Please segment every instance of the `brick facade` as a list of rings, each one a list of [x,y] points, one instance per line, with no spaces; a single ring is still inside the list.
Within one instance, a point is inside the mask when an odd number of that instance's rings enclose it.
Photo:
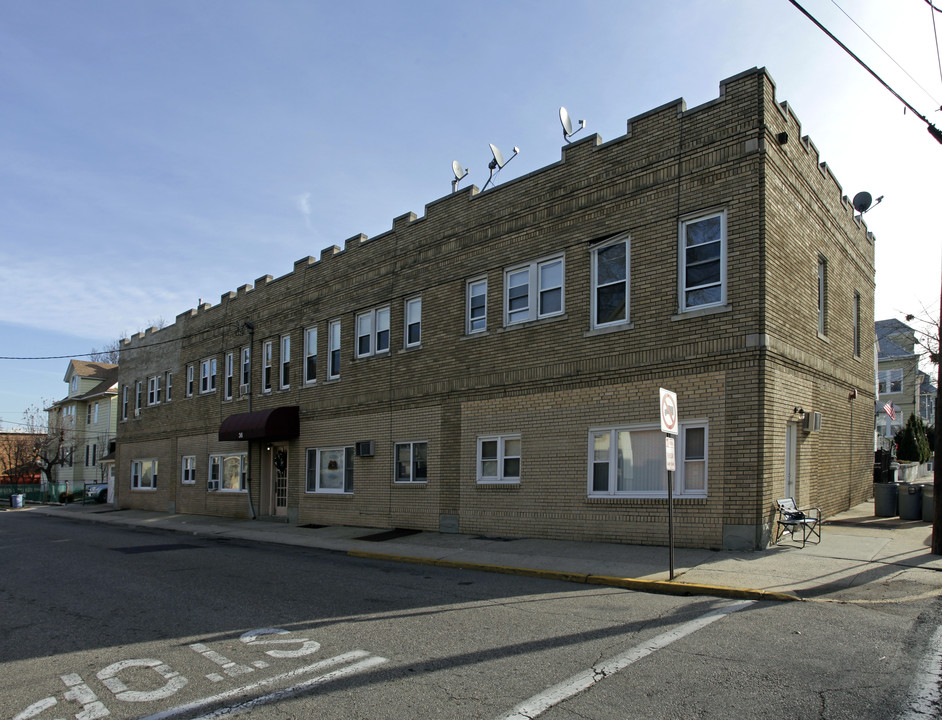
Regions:
[[[871,481],[873,377],[873,240],[787,105],[777,103],[770,75],[755,69],[722,82],[720,97],[688,111],[681,99],[629,120],[628,134],[607,143],[593,135],[563,148],[561,161],[482,193],[472,187],[430,203],[421,219],[410,213],[394,219],[392,230],[370,240],[361,235],[296,263],[292,272],[274,280],[270,275],[179,316],[172,326],[135,335],[123,347],[119,372],[129,401],[118,431],[118,502],[119,506],[238,516],[284,514],[290,522],[415,528],[506,536],[553,537],[646,544],[667,543],[667,502],[662,492],[601,494],[592,488],[595,437],[633,427],[640,444],[627,450],[642,475],[643,430],[658,430],[658,387],[676,391],[682,422],[691,423],[690,447],[705,438],[705,458],[694,457],[683,472],[695,488],[705,467],[707,487],[675,498],[675,543],[693,547],[760,547],[767,543],[773,505],[784,487],[786,427],[799,421],[794,408],[823,414],[820,432],[797,432],[795,493],[800,504],[815,503],[830,515],[868,497]],[[695,265],[698,255],[680,246],[680,226],[706,220],[723,229],[722,281],[712,296],[682,292],[682,261]],[[594,270],[595,251],[623,242],[628,256],[627,320],[596,326],[593,299],[603,297]],[[298,437],[242,442],[218,440],[220,424],[234,414],[297,405],[301,417]],[[316,492],[316,450],[348,447],[372,439],[374,454],[353,459],[353,492]],[[248,492],[207,490],[210,455],[248,453]],[[358,358],[357,315],[388,308],[388,351]],[[479,482],[477,465],[498,437],[510,456],[519,449],[519,481]],[[428,477],[411,483],[394,482],[396,443],[425,443]],[[486,278],[486,330],[468,333],[468,282]],[[160,461],[157,487],[132,488],[131,462],[149,457]],[[510,302],[528,268],[530,319],[509,323]],[[304,383],[306,329],[317,327],[316,383]],[[330,323],[341,321],[339,380],[328,378]],[[276,504],[272,452],[286,450],[286,500]],[[147,404],[148,378],[172,376],[172,400]],[[238,354],[251,343],[251,393],[239,397]],[[408,344],[407,305],[421,297],[421,343]],[[818,333],[818,266],[823,257],[827,269],[824,333]],[[201,393],[200,366],[216,360],[216,389]],[[289,388],[281,388],[282,337],[290,336]],[[263,344],[272,343],[271,391],[263,392]],[[234,352],[233,399],[226,399],[226,355]],[[182,483],[182,457],[195,457],[195,482]],[[373,313],[372,351],[385,320]],[[194,396],[186,397],[186,373],[194,367]],[[137,382],[145,387],[142,408],[134,413]]]

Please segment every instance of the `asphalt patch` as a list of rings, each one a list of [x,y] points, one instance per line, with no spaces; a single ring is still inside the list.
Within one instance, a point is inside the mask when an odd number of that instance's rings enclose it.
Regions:
[[[361,536],[354,539],[372,542],[382,542],[418,534],[423,531],[418,530],[397,528],[392,530]]]

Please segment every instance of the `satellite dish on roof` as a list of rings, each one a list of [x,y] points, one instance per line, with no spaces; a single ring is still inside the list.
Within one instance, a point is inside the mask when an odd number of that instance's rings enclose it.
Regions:
[[[458,183],[462,179],[468,174],[467,170],[463,169],[459,162],[456,159],[452,164],[453,172],[455,177],[452,183],[452,189],[453,193],[456,192]]]
[[[861,191],[854,196],[852,204],[855,210],[861,215],[872,209],[882,202],[884,196],[879,196],[874,202],[870,193],[865,191]]]
[[[853,199],[853,206],[857,212],[862,214],[870,208],[872,203],[872,198],[871,194],[865,191],[863,191],[856,194]]]
[[[573,132],[572,121],[570,115],[565,107],[559,107],[559,116],[566,142],[570,142],[569,138],[580,131],[585,128],[586,122],[585,120],[579,120],[580,129]]]
[[[509,160],[505,160],[500,150],[493,144],[489,144],[493,159],[489,162],[488,167],[490,171],[490,176],[482,191],[492,182],[495,170],[500,170],[519,153],[519,148],[515,146],[513,149],[514,153]]]

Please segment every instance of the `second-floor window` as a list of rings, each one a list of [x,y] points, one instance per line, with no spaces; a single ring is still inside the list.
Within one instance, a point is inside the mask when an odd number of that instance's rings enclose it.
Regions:
[[[200,392],[205,393],[214,392],[216,388],[217,362],[215,358],[212,358],[201,361],[200,366]]]
[[[390,318],[390,309],[386,307],[359,313],[356,318],[357,338],[357,357],[366,357],[376,354],[385,353],[389,351],[390,336],[389,332]]]
[[[487,278],[481,278],[468,281],[467,285],[466,316],[466,333],[470,334],[485,331],[487,327],[486,299],[487,293]]]
[[[161,391],[160,376],[154,376],[149,378],[148,379],[148,405],[156,405],[160,403],[161,399]]]
[[[878,392],[881,394],[898,394],[903,392],[903,372],[902,368],[892,368],[885,370],[880,370],[878,374]]]
[[[335,379],[340,377],[341,359],[340,351],[341,337],[341,320],[335,320],[330,323],[328,329],[328,379]]]
[[[529,321],[561,314],[564,308],[564,257],[560,256],[505,270],[505,325]]]
[[[272,341],[264,341],[262,348],[263,358],[263,375],[262,392],[270,392],[272,388]]]
[[[186,378],[185,395],[190,398],[194,392],[194,375],[195,371],[193,365],[188,365],[186,368]]]
[[[421,321],[422,301],[420,297],[411,299],[406,301],[405,310],[405,347],[415,347],[421,345]]]
[[[290,336],[286,335],[281,337],[280,352],[280,389],[288,389],[290,386],[290,364],[291,342]]]
[[[129,388],[125,385],[122,389],[121,420],[127,420],[128,415],[129,395]]]
[[[171,402],[172,398],[172,371],[166,371],[165,376],[165,398],[166,402]]]
[[[854,291],[853,306],[852,310],[853,314],[852,320],[853,324],[853,352],[854,356],[859,358],[861,355],[861,297],[859,292]]]
[[[817,331],[820,336],[826,336],[827,332],[827,260],[820,255],[818,259],[817,292]]]
[[[251,366],[250,359],[250,347],[243,347],[241,353],[241,370],[240,383],[242,391],[247,392],[249,387],[250,381]]]
[[[680,285],[681,291],[680,306],[682,312],[704,307],[721,306],[726,302],[726,226],[725,211],[686,219],[680,223]]]
[[[592,281],[593,285],[592,308],[593,327],[607,327],[629,322],[629,292],[630,288],[629,273],[630,262],[629,257],[629,238],[622,236],[592,251]]]
[[[225,369],[224,392],[225,399],[231,399],[233,395],[234,371],[234,354],[230,352],[225,355]]]
[[[317,372],[317,327],[310,327],[305,332],[304,351],[305,355],[304,370],[304,383],[310,383],[316,382]]]

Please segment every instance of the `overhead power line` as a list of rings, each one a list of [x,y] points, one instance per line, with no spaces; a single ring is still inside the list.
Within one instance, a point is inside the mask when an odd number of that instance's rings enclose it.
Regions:
[[[792,4],[859,64],[902,103],[920,119],[926,123],[928,132],[942,145],[942,132],[886,82],[872,69],[804,8],[795,0],[788,0]]]

